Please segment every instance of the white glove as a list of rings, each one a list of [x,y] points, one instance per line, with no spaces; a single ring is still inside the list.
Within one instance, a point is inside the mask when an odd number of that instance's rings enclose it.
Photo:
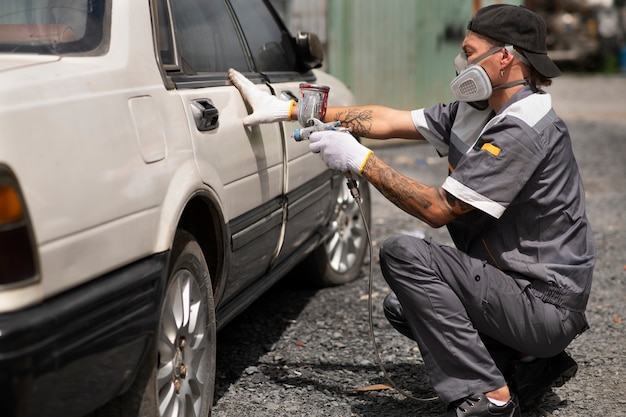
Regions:
[[[237,87],[245,101],[253,108],[253,113],[243,118],[243,124],[247,126],[284,121],[291,120],[291,112],[295,102],[294,100],[288,101],[280,99],[267,92],[261,90],[243,75],[239,72],[231,68],[228,73],[230,80]]]
[[[309,138],[310,142],[309,147],[312,153],[319,153],[322,160],[326,163],[329,168],[344,172],[351,171],[356,174],[361,175],[367,161],[373,153],[373,151],[359,143],[350,133],[330,130],[313,132]]]

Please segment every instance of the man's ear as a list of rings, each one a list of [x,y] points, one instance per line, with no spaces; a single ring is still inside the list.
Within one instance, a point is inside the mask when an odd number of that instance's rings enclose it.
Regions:
[[[502,57],[500,61],[501,65],[501,67],[505,67],[509,65],[513,60],[515,58],[513,54],[509,52],[506,48],[502,48]]]

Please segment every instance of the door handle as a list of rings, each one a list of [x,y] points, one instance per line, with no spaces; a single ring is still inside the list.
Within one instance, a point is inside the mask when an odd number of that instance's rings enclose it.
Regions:
[[[191,102],[191,107],[194,119],[198,130],[201,131],[208,131],[216,129],[219,124],[219,112],[210,99],[197,99]]]

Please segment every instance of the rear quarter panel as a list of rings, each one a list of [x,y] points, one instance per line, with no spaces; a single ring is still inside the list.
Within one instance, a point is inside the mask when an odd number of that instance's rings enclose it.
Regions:
[[[186,183],[195,171],[195,165],[184,162],[194,160],[183,110],[178,99],[165,89],[155,60],[148,2],[117,2],[113,3],[111,45],[105,55],[64,57],[49,63],[25,65],[18,69],[0,71],[0,162],[10,167],[20,182],[34,227],[40,256],[43,298],[52,295],[152,253],[168,249],[169,239],[157,239],[162,220],[160,214],[170,180],[178,169],[187,169]],[[7,62],[13,58],[0,56],[0,61]]]

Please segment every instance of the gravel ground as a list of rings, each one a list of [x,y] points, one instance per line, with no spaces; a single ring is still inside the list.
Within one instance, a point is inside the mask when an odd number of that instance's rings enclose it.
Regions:
[[[379,371],[369,333],[368,306],[369,263],[363,267],[363,277],[347,285],[319,290],[302,289],[296,286],[297,277],[289,277],[272,289],[218,335],[218,372],[214,416],[354,416],[373,417],[396,416],[439,416],[445,412],[440,401],[423,401],[407,398],[395,389],[385,389],[377,384],[388,384]],[[588,314],[591,328],[571,344],[569,351],[579,365],[578,375],[564,386],[547,395],[540,407],[525,411],[523,416],[626,416],[626,399],[620,391],[626,378],[624,347],[626,343],[626,278],[626,213],[625,206],[626,150],[626,78],[593,76],[584,77],[564,76],[551,87],[557,112],[568,122],[587,192],[588,214],[594,230],[598,256]],[[377,258],[379,244],[389,235],[399,232],[423,234],[444,243],[452,244],[445,228],[433,230],[397,209],[374,190],[372,194],[373,284],[373,318],[374,332],[384,365],[398,388],[421,400],[433,396],[420,354],[414,342],[394,331],[384,318],[381,305],[388,288],[381,275]],[[432,185],[440,185],[445,175],[446,161],[437,158],[429,145],[394,142],[389,146],[377,146],[376,153],[399,170]]]

